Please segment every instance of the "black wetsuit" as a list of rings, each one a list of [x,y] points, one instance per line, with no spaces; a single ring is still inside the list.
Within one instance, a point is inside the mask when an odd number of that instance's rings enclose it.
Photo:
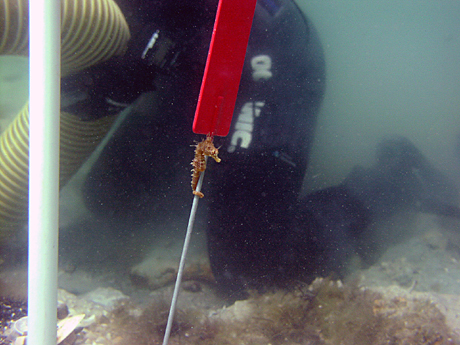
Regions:
[[[243,281],[272,273],[278,252],[274,249],[285,236],[289,228],[292,206],[298,198],[306,168],[318,111],[325,91],[325,63],[322,49],[315,30],[293,1],[263,0],[258,2],[253,23],[230,134],[225,138],[216,138],[222,162],[207,172],[210,185],[205,191],[209,206],[209,223],[208,232],[210,259],[217,280],[224,287],[229,279],[232,285],[241,286]],[[151,89],[156,91],[158,112],[149,117],[130,117],[113,137],[88,177],[85,186],[87,204],[91,210],[121,217],[149,212],[161,185],[175,172],[174,156],[183,155],[190,161],[190,146],[198,137],[190,131],[216,9],[203,3],[192,6],[186,0],[164,5],[148,11],[120,2],[130,24],[135,23],[133,38],[126,56],[114,59],[81,74],[88,76],[98,75],[90,90],[91,100],[85,99],[65,109],[86,116],[98,117],[117,110],[112,104],[129,103],[140,93]],[[181,44],[181,51],[174,65],[159,68],[156,64],[146,65],[138,58],[151,35],[158,28],[173,40]],[[71,89],[81,77],[74,76],[63,81],[64,93]],[[145,1],[139,1],[140,8],[147,6]],[[206,8],[190,15],[193,9]],[[106,98],[116,101],[106,105]]]
[[[349,256],[357,251],[359,237],[372,219],[393,214],[400,207],[410,205],[424,197],[432,203],[434,192],[422,193],[418,182],[422,175],[437,190],[452,190],[444,200],[453,201],[457,193],[439,176],[410,143],[401,138],[385,140],[379,151],[382,157],[375,168],[357,170],[341,185],[317,192],[298,200],[313,138],[317,116],[325,90],[325,66],[324,55],[315,29],[292,0],[258,0],[231,129],[228,137],[214,139],[220,150],[221,163],[211,165],[206,174],[205,198],[208,202],[208,247],[212,269],[219,287],[236,297],[248,287],[261,287],[338,271]],[[215,1],[204,0],[171,2],[138,0],[120,3],[130,25],[133,36],[127,54],[63,80],[63,94],[76,90],[85,94],[81,81],[90,78],[85,96],[65,109],[91,119],[121,110],[123,104],[130,104],[143,93],[150,91],[152,113],[131,114],[113,136],[87,177],[84,188],[87,205],[91,211],[118,219],[136,220],[151,214],[162,202],[162,190],[178,181],[174,179],[179,170],[189,169],[192,156],[190,145],[198,138],[191,129],[216,8]],[[162,58],[152,53],[147,59],[139,59],[155,30],[164,34],[158,43]]]
[[[317,115],[325,88],[325,68],[323,52],[314,28],[293,2],[284,2],[283,6],[270,11],[260,2],[256,13],[252,30],[238,99],[230,133],[220,151],[221,163],[209,172],[211,187],[209,209],[208,246],[212,268],[217,281],[227,289],[234,290],[246,285],[257,286],[279,280],[285,269],[280,259],[286,237],[292,226],[293,208],[299,196],[313,138]]]

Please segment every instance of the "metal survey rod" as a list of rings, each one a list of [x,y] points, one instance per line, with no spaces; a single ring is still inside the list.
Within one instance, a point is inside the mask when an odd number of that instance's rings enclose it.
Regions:
[[[176,281],[174,288],[170,309],[165,332],[163,341],[163,345],[167,345],[168,344],[173,322],[182,279],[187,254],[190,242],[197,211],[199,201],[200,197],[198,195],[194,195],[193,201],[190,214],[185,238],[182,252],[179,265]],[[202,187],[205,171],[202,171],[200,175],[196,189],[197,192],[200,192]],[[206,163],[208,158],[209,157],[205,157]]]

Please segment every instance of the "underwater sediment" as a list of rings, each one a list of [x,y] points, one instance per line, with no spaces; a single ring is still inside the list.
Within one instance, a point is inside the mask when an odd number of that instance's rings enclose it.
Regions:
[[[425,345],[460,344],[460,340],[452,326],[456,315],[448,315],[447,308],[455,308],[452,301],[445,300],[446,296],[436,299],[435,295],[411,291],[394,286],[380,290],[360,287],[355,284],[318,278],[310,285],[301,283],[289,290],[276,290],[262,294],[253,292],[247,300],[237,301],[232,306],[216,307],[216,297],[212,287],[196,282],[202,288],[183,290],[181,294],[182,303],[177,312],[169,344],[247,344],[253,345],[302,344],[306,345],[415,344]],[[150,295],[150,303],[139,303],[114,289],[99,289],[98,293],[76,296],[61,290],[59,299],[67,304],[70,315],[85,313],[86,317],[67,344],[161,344],[168,316],[170,288]]]

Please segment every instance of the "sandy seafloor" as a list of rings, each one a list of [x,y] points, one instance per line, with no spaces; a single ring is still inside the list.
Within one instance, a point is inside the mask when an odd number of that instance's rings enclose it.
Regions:
[[[372,266],[363,269],[357,259],[350,265],[349,274],[341,281],[318,279],[310,285],[300,282],[288,290],[273,290],[260,294],[254,291],[249,299],[230,304],[215,288],[207,257],[203,214],[197,221],[188,258],[170,344],[456,344],[460,344],[460,242],[459,221],[423,214],[414,214],[409,222],[394,220],[383,226],[392,227],[399,233],[408,231],[387,248]],[[185,210],[174,219],[160,226],[164,231],[139,231],[135,234],[116,234],[110,231],[110,226],[100,226],[99,232],[83,235],[74,230],[62,232],[59,279],[59,301],[67,306],[70,315],[85,314],[85,319],[65,344],[161,344],[185,229],[188,214]],[[3,260],[0,266],[0,294],[14,300],[24,300],[26,293],[26,267],[24,250],[17,245],[3,250]],[[90,216],[86,221],[95,221]]]

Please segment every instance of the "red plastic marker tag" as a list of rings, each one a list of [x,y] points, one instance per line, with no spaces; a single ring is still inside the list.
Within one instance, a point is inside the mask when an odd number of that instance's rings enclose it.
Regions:
[[[207,134],[221,136],[227,136],[229,132],[245,57],[256,4],[256,0],[220,0],[219,3],[211,41],[199,97],[193,125],[193,132],[199,134]]]

